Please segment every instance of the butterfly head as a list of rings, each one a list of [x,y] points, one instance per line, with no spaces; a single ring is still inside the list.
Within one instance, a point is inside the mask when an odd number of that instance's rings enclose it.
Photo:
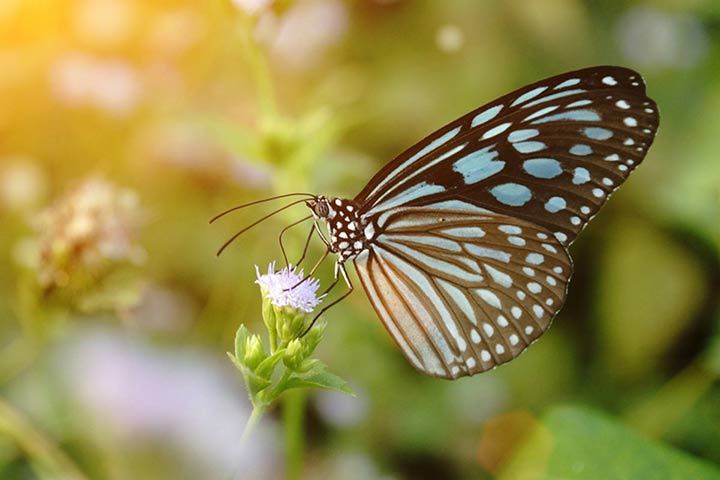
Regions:
[[[310,200],[306,201],[306,205],[311,211],[313,216],[317,219],[322,219],[326,220],[334,218],[335,214],[334,210],[331,206],[331,202],[327,197],[323,196],[316,196]]]

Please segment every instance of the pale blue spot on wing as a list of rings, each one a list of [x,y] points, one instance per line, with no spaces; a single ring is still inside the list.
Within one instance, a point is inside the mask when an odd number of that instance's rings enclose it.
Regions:
[[[591,100],[583,99],[584,100],[580,100],[570,103],[564,108],[569,108],[567,109],[573,108],[590,105],[592,102]]]
[[[485,236],[486,232],[482,228],[478,227],[455,227],[441,230],[442,233],[455,237],[462,238],[480,238]]]
[[[572,183],[578,185],[586,183],[590,181],[590,175],[589,171],[585,168],[581,167],[574,168],[574,173]]]
[[[526,187],[522,185],[514,183],[506,183],[493,187],[489,192],[500,202],[509,206],[521,206],[527,203],[532,197],[532,192]]]
[[[517,235],[522,234],[522,229],[516,225],[499,225],[498,230],[504,233],[508,234]]]
[[[408,257],[413,259],[417,262],[422,263],[428,267],[438,269],[463,281],[473,283],[478,283],[483,281],[483,277],[477,273],[471,272],[461,268],[455,264],[440,259],[435,256],[431,256],[424,253],[419,250],[391,240],[391,237],[387,237],[381,244],[385,246],[389,246],[400,251]]]
[[[565,208],[566,208],[566,202],[564,198],[556,196],[554,196],[547,201],[544,206],[548,212],[555,213]]]
[[[543,263],[544,261],[544,257],[542,254],[536,253],[531,253],[527,255],[526,259],[525,259],[527,263],[534,265],[539,265]]]
[[[515,106],[533,98],[545,91],[549,87],[545,86],[540,86],[521,95],[510,105]]]
[[[523,122],[526,122],[535,118],[544,116],[546,114],[558,109],[560,107],[557,105],[553,105],[551,106],[545,107],[535,112],[528,116],[523,119]]]
[[[534,106],[538,104],[543,103],[565,97],[585,92],[585,90],[579,89],[569,90],[557,93],[540,98],[526,104],[521,108],[528,108]]]
[[[482,139],[485,139],[490,138],[499,134],[503,132],[509,128],[512,124],[508,122],[499,125],[487,131],[482,135]]]
[[[380,190],[390,181],[405,169],[419,159],[443,145],[456,136],[460,131],[462,127],[458,126],[435,139],[396,168],[375,187],[368,197],[372,196]]]
[[[491,291],[486,289],[474,289],[473,291],[479,295],[483,301],[492,306],[498,309],[502,308],[501,302],[497,295]]]
[[[434,235],[407,235],[395,233],[381,235],[378,239],[388,238],[392,241],[400,241],[407,243],[423,245],[433,247],[442,250],[446,250],[452,252],[460,252],[461,248],[460,244],[452,240],[447,239]]]
[[[501,171],[505,167],[505,162],[501,161],[494,161],[499,153],[491,150],[494,146],[489,146],[477,151],[473,152],[454,162],[453,166],[453,170],[463,175],[464,183],[468,185],[481,181]]]
[[[377,198],[376,202],[379,202],[398,189],[400,185],[402,185],[418,175],[424,171],[429,169],[440,163],[446,159],[454,155],[465,148],[469,143],[465,143],[456,146],[440,155],[431,161],[426,163],[421,167],[417,169],[413,169],[412,172],[404,176]]]
[[[511,143],[523,141],[536,136],[539,135],[539,130],[535,129],[523,129],[521,130],[517,130],[512,132],[508,135],[508,139]]]
[[[533,121],[532,124],[541,124],[554,121],[566,120],[575,121],[600,121],[601,119],[600,115],[592,110],[580,109],[578,110],[571,110],[544,117]]]
[[[556,90],[576,85],[580,83],[580,79],[576,78],[572,78],[562,82],[553,88]]]
[[[560,162],[554,159],[548,158],[537,158],[535,159],[528,160],[523,163],[523,169],[529,174],[535,177],[547,179],[556,177],[562,173],[562,170]]]
[[[589,138],[596,140],[607,140],[613,136],[613,132],[607,129],[599,127],[587,127],[583,129],[584,135]]]
[[[592,149],[590,146],[583,144],[577,144],[572,146],[569,150],[570,153],[577,156],[586,156],[592,154]]]
[[[484,268],[494,281],[496,283],[506,288],[510,288],[512,285],[512,278],[507,274],[487,264],[483,264]]]
[[[547,147],[544,143],[536,141],[529,141],[527,142],[521,142],[512,144],[517,151],[521,153],[531,153],[539,151],[544,149]]]
[[[462,311],[467,318],[475,325],[477,325],[477,320],[475,312],[470,302],[463,291],[448,281],[441,279],[437,279],[438,283],[450,296],[454,302]]]
[[[456,210],[469,213],[480,214],[485,214],[492,213],[488,210],[463,201],[457,200],[447,200],[445,201],[438,202],[427,205],[427,208],[430,208],[438,210]]]
[[[496,117],[503,107],[503,105],[497,105],[486,110],[480,113],[474,117],[471,123],[471,127],[475,127],[488,121]]]
[[[462,127],[459,126],[447,132],[433,141],[411,157],[406,163],[414,161],[424,156],[428,153],[434,150],[443,145],[456,136],[460,131]],[[402,168],[399,168],[395,171],[402,170]]]
[[[446,191],[444,187],[439,185],[430,184],[426,182],[422,182],[409,188],[373,207],[368,213],[374,213],[380,211],[387,210],[397,206],[402,205],[415,199]]]
[[[467,243],[469,244],[464,244],[464,248],[471,254],[479,257],[490,258],[506,263],[510,261],[511,257],[510,253],[499,250],[483,247],[473,244]]]

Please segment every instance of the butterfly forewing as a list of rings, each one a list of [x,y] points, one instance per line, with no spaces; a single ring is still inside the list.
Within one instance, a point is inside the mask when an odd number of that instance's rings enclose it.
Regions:
[[[372,219],[401,206],[426,204],[444,199],[460,198],[475,205],[541,226],[551,232],[565,245],[569,245],[612,193],[642,160],[651,144],[658,126],[658,113],[654,102],[645,96],[645,84],[637,72],[619,67],[594,67],[553,77],[520,89],[476,110],[445,126],[402,154],[380,171],[355,199],[366,218]]]
[[[421,371],[435,376],[453,378],[482,372],[513,359],[547,329],[553,317],[563,304],[572,268],[570,259],[562,245],[542,227],[460,201],[452,200],[422,206],[400,207],[383,216],[374,247],[363,252],[355,260],[356,268],[367,293],[380,317],[410,362]]]

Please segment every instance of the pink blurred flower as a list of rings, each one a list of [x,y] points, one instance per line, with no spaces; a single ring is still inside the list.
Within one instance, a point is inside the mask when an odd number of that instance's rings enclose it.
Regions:
[[[64,346],[57,362],[59,375],[74,399],[79,404],[81,417],[87,416],[101,435],[111,434],[122,440],[126,448],[131,449],[155,441],[166,448],[180,449],[179,463],[201,469],[203,474],[196,478],[277,478],[279,472],[276,431],[271,419],[264,419],[253,434],[253,441],[241,446],[242,427],[250,414],[250,405],[230,370],[223,368],[224,363],[206,353],[184,347],[178,350],[156,349],[147,344],[121,336],[118,332],[94,332],[83,334]]]

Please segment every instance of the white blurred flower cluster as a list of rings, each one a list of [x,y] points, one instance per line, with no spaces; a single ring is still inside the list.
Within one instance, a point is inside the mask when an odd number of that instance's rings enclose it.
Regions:
[[[97,58],[81,52],[70,52],[59,57],[51,67],[50,72],[50,82],[52,91],[59,102],[75,107],[92,106],[115,116],[124,116],[135,110],[142,97],[142,86],[138,73],[134,67],[125,60]]]
[[[37,266],[40,282],[43,287],[62,286],[68,282],[73,269],[79,267],[88,272],[97,272],[108,262],[122,262],[141,263],[145,253],[136,241],[137,231],[141,218],[138,197],[132,190],[117,187],[101,178],[92,178],[83,182],[40,213],[33,223],[38,235],[38,251]]]
[[[293,71],[302,71],[312,69],[322,60],[328,49],[343,37],[348,27],[348,9],[340,0],[304,0],[294,4],[290,9],[279,16],[270,11],[264,12],[259,19],[256,32],[257,38],[266,45],[280,67]],[[236,0],[235,4],[263,3],[256,2]]]

